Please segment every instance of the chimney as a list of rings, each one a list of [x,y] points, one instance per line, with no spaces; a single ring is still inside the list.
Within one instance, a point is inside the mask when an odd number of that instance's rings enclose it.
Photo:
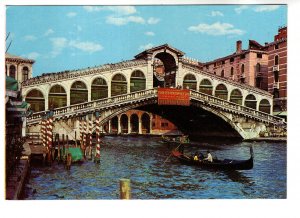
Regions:
[[[241,53],[242,49],[242,41],[240,40],[239,39],[236,43],[236,53]]]

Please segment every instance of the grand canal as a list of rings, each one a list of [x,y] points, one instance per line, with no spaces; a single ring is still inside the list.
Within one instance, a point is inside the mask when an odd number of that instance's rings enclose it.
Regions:
[[[110,137],[106,136],[102,139],[104,144],[101,148],[101,164],[96,164],[91,161],[87,161],[80,165],[72,165],[70,172],[65,170],[63,165],[55,163],[52,167],[32,166],[30,178],[25,188],[25,199],[119,199],[119,179],[124,178],[131,179],[132,199],[256,199],[260,198],[267,199],[284,199],[287,195],[287,170],[286,166],[287,150],[286,143],[256,142],[229,142],[223,141],[199,142],[197,147],[193,146],[186,148],[185,153],[192,153],[197,149],[204,151],[209,150],[220,159],[224,158],[249,159],[249,146],[253,144],[254,154],[254,166],[253,170],[228,172],[202,169],[191,166],[181,165],[176,159],[168,158],[171,148],[161,142],[159,137]]]

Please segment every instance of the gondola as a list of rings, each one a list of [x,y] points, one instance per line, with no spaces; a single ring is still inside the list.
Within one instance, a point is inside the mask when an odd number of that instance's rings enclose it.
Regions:
[[[207,168],[225,170],[249,170],[253,168],[253,161],[254,157],[253,153],[253,149],[254,148],[250,147],[250,153],[251,157],[247,160],[239,160],[227,159],[221,160],[217,159],[213,159],[213,162],[203,161],[199,161],[193,160],[193,158],[185,155],[176,149],[172,151],[172,155],[179,160],[182,164],[189,165],[193,165],[198,166],[202,168]]]

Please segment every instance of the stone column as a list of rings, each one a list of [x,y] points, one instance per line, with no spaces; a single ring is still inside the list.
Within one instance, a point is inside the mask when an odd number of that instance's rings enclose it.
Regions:
[[[150,129],[149,133],[152,134],[152,124],[153,114],[151,112],[150,117]]]
[[[108,123],[108,133],[111,133],[111,128],[112,130],[111,125],[111,120],[109,120]]]
[[[142,121],[141,116],[138,116],[139,122],[139,128],[138,133],[141,134],[142,134]]]
[[[130,116],[131,118],[130,113],[128,116],[127,114],[128,120],[128,134],[132,133],[131,132],[131,127]]]
[[[119,135],[121,132],[121,116],[118,116],[118,131],[117,131]]]

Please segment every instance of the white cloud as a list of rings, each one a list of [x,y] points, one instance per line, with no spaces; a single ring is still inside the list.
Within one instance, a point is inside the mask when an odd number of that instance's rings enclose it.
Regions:
[[[152,17],[150,17],[147,21],[148,24],[157,24],[160,20],[160,19]]]
[[[119,15],[126,15],[135,14],[137,12],[134,6],[83,6],[84,9],[89,12],[107,11],[111,11]]]
[[[262,6],[258,6],[254,8],[254,11],[257,12],[267,12],[276,10],[281,6],[277,5],[260,5]]]
[[[216,23],[210,25],[208,24],[202,23],[196,26],[190,26],[188,29],[189,31],[202,33],[210,35],[240,35],[244,34],[244,31],[239,29],[234,28],[233,24],[225,23],[216,22]]]
[[[150,43],[149,43],[145,45],[141,45],[139,48],[139,50],[146,50],[151,48],[155,46],[154,45]]]
[[[26,57],[30,59],[34,59],[34,60],[38,58],[39,56],[40,58],[40,54],[37,52],[32,52],[26,55]]]
[[[55,38],[51,38],[50,40],[52,43],[52,51],[50,52],[51,56],[51,57],[55,57],[61,53],[63,49],[67,46],[67,42],[68,40],[66,38],[62,37],[59,37]]]
[[[120,17],[119,17],[110,16],[106,18],[106,22],[110,24],[116,25],[118,26],[125,25],[131,22],[135,23],[144,24],[145,22],[145,21],[142,17],[136,16]]]
[[[85,52],[92,53],[99,51],[103,49],[102,45],[101,45],[97,43],[91,42],[87,42],[89,41],[83,42],[79,41],[71,40],[68,45],[71,47],[73,47]]]
[[[78,14],[74,12],[70,12],[65,15],[70,18],[77,16],[76,15]]]
[[[219,16],[224,16],[224,14],[222,12],[218,11],[211,11],[211,15],[212,17]]]
[[[24,35],[24,40],[27,41],[34,41],[38,38],[36,36],[32,35],[26,35],[25,37]]]
[[[241,12],[245,10],[246,10],[250,7],[249,6],[243,5],[234,9],[237,14],[243,13]]]
[[[44,36],[46,36],[50,35],[54,33],[54,30],[50,28],[50,29],[47,30],[44,34]]]
[[[153,32],[149,31],[144,33],[146,34],[144,35],[150,36],[154,36],[156,34]]]

